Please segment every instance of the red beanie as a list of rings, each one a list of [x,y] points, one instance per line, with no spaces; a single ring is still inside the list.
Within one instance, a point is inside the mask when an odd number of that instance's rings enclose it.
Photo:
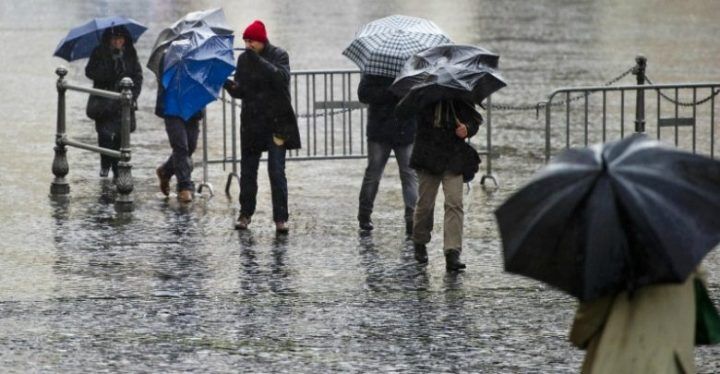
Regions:
[[[267,44],[268,40],[266,31],[265,26],[260,20],[256,20],[247,27],[243,33],[243,39],[248,39],[260,42]]]

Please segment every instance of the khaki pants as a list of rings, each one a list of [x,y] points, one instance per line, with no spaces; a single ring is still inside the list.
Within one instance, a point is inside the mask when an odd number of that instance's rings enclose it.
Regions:
[[[417,244],[426,244],[430,242],[433,225],[434,209],[439,186],[442,184],[445,198],[444,211],[444,252],[451,250],[462,251],[463,213],[463,179],[461,174],[454,174],[446,173],[442,175],[431,174],[423,171],[418,171],[418,199],[414,215],[413,242]]]

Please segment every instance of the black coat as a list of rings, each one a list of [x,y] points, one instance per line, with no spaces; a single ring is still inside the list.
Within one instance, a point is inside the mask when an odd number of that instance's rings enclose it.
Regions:
[[[260,54],[250,51],[246,51],[238,57],[234,78],[235,86],[226,85],[226,88],[232,97],[242,100],[241,122],[241,147],[243,151],[258,152],[267,151],[274,133],[285,140],[284,147],[288,149],[297,149],[301,147],[300,136],[296,117],[291,103],[290,88],[290,75],[289,58],[287,52],[268,43]]]
[[[417,132],[410,163],[411,168],[424,171],[434,174],[441,174],[447,171],[462,174],[462,170],[465,145],[465,139],[460,139],[455,133],[455,116],[468,127],[468,138],[476,134],[482,122],[482,117],[471,104],[460,101],[452,101],[452,108],[449,101],[443,101],[442,112],[438,126],[435,122],[435,104],[426,106],[417,115]]]
[[[363,75],[358,87],[358,97],[361,102],[369,105],[368,109],[367,138],[369,141],[394,145],[407,145],[412,143],[416,130],[416,123],[413,117],[406,119],[399,119],[395,116],[394,109],[400,99],[388,89],[394,80],[393,78],[371,75]]]
[[[120,88],[119,84],[122,79],[126,77],[132,79],[133,83],[132,91],[134,100],[137,100],[141,92],[143,80],[143,75],[141,66],[130,36],[126,29],[123,27],[115,30],[115,32],[124,35],[126,40],[124,50],[121,57],[114,57],[113,51],[110,47],[110,42],[111,34],[108,29],[103,35],[101,44],[94,49],[86,66],[85,71],[86,76],[93,81],[93,87],[98,89],[119,92]],[[107,105],[113,105],[113,110],[109,111],[119,117],[120,115],[120,104],[116,101],[106,101]]]

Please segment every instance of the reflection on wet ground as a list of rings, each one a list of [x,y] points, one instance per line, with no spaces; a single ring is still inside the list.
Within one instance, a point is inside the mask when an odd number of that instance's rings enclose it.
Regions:
[[[272,222],[267,176],[260,172],[258,211],[248,232],[231,229],[237,213],[237,189],[230,200],[221,194],[185,205],[159,197],[152,170],[169,152],[163,126],[152,115],[154,84],[148,71],[140,105],[141,126],[132,138],[136,210],[118,214],[112,205],[116,195],[110,181],[97,179],[98,156],[75,150],[69,152],[71,197],[57,202],[48,198],[55,112],[54,69],[57,62],[48,56],[69,26],[97,14],[128,13],[149,24],[152,37],[163,26],[188,11],[217,5],[206,1],[137,1],[124,10],[119,2],[38,0],[0,3],[0,33],[3,61],[24,61],[0,71],[5,92],[35,92],[37,96],[12,94],[0,103],[0,135],[10,140],[0,151],[0,210],[3,240],[0,247],[0,360],[2,372],[329,372],[577,372],[583,355],[566,340],[576,301],[541,284],[503,273],[500,245],[492,211],[542,164],[542,123],[532,113],[494,112],[499,189],[482,190],[476,182],[466,196],[465,274],[447,275],[440,249],[442,227],[435,227],[428,267],[416,266],[403,230],[401,193],[396,165],[388,165],[376,203],[374,233],[359,235],[355,214],[364,161],[288,163],[292,233],[277,237]],[[550,0],[535,2],[457,1],[451,9],[445,2],[379,1],[366,2],[266,2],[221,2],[233,23],[243,25],[255,18],[267,19],[277,43],[288,48],[295,68],[351,67],[339,52],[360,23],[396,12],[432,18],[459,42],[478,43],[502,54],[501,62],[510,85],[497,100],[515,103],[531,103],[561,85],[598,83],[626,69],[638,51],[647,54],[655,81],[707,80],[717,75],[718,44],[708,36],[717,30],[718,3],[702,0],[678,9],[675,1],[659,0],[607,4]],[[69,96],[69,123],[79,139],[94,143],[94,128],[84,117],[84,99]],[[697,348],[696,359],[700,373],[720,372],[717,349]],[[720,254],[714,252],[706,259],[712,297],[720,301]],[[219,166],[210,169],[210,180],[219,186],[227,176]],[[70,65],[71,79],[82,82],[82,64]],[[141,58],[147,57],[151,36],[138,44]],[[316,27],[318,17],[327,21],[324,29]],[[212,124],[208,133],[222,132]]]

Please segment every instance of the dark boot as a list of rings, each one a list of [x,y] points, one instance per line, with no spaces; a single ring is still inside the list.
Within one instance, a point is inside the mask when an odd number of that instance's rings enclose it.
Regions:
[[[366,231],[371,231],[375,228],[374,227],[369,215],[358,215],[359,226],[361,230]]]
[[[251,222],[251,218],[247,216],[246,216],[241,213],[238,218],[235,224],[235,229],[240,230],[246,230]]]
[[[418,263],[422,264],[426,264],[428,261],[428,256],[426,246],[427,245],[423,244],[414,243],[414,256]]]
[[[446,251],[445,255],[446,261],[446,270],[450,272],[453,271],[459,271],[465,269],[466,265],[460,261],[460,250],[454,249]]]
[[[156,169],[156,174],[158,178],[159,182],[159,186],[160,190],[163,195],[168,196],[170,192],[170,178],[166,177],[164,172],[161,166]]]

